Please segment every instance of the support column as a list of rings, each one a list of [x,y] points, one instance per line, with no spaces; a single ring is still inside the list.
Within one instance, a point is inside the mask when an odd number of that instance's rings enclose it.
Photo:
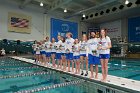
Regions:
[[[44,14],[44,18],[43,27],[43,38],[47,37],[46,36],[47,28],[47,14]]]

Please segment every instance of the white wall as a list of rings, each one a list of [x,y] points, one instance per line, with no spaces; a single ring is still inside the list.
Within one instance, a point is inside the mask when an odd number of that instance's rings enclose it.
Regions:
[[[19,9],[19,3],[12,2],[12,0],[1,0],[0,3],[0,12],[1,10],[0,17],[0,39],[5,39],[18,40],[16,39],[23,40],[42,40],[44,37],[49,36],[50,36],[50,26],[51,28],[50,20],[51,18],[55,18],[67,21],[76,22],[78,23],[78,38],[80,38],[81,40],[82,35],[82,31],[87,31],[87,30],[90,24],[90,28],[91,27],[90,23],[85,23],[87,22],[82,23],[80,22],[78,17],[74,17],[69,19],[63,19],[61,15],[51,14],[43,14],[43,12],[44,10],[40,8],[35,6],[31,6],[27,5],[24,9]],[[24,14],[32,17],[32,21],[31,34],[27,34],[11,32],[8,32],[8,27],[7,29],[8,21],[8,12],[12,12]]]
[[[27,7],[23,9],[22,10],[17,7],[19,6],[14,3],[12,3],[12,1],[13,0],[1,0],[0,3],[0,39],[8,39],[15,40],[13,39],[28,40],[39,40],[43,39],[44,23],[43,25],[44,21],[44,14],[41,12],[36,11],[36,9],[29,8]],[[8,25],[8,12],[12,12],[19,13],[31,16],[32,17],[32,21],[31,34],[25,34],[12,32],[8,32],[7,23]],[[9,1],[10,1],[11,1],[10,3]]]

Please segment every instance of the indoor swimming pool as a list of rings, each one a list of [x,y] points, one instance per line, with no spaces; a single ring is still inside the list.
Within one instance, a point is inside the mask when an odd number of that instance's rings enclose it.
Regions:
[[[92,82],[84,80],[85,79],[80,78],[70,75],[60,72],[46,68],[31,64],[21,61],[10,58],[0,58],[0,93],[34,93],[32,92],[39,93],[128,93],[121,90],[119,90],[99,84]]]

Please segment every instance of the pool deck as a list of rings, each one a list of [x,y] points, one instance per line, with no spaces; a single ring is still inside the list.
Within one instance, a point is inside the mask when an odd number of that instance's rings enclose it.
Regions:
[[[18,60],[24,61],[28,63],[34,64],[44,67],[54,70],[59,71],[63,73],[66,73],[71,75],[76,76],[80,78],[94,82],[100,84],[110,87],[121,90],[126,92],[133,93],[140,93],[140,81],[129,79],[115,76],[109,75],[108,74],[108,78],[106,82],[102,82],[100,81],[102,77],[102,74],[99,73],[98,75],[98,79],[93,79],[95,78],[91,79],[90,78],[89,79],[90,75],[89,73],[88,76],[82,76],[78,74],[75,74],[71,72],[62,71],[62,70],[49,67],[45,66],[46,65],[37,64],[33,61],[35,60],[20,57],[14,56],[15,57],[10,57]],[[89,72],[90,74],[90,71]]]

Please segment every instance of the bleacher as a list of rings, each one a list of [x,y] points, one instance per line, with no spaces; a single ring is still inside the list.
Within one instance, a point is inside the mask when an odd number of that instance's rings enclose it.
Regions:
[[[0,49],[4,48],[6,52],[6,54],[31,54],[32,52],[32,47],[33,41],[24,41],[16,40],[12,40],[2,39],[4,40],[0,40]]]

